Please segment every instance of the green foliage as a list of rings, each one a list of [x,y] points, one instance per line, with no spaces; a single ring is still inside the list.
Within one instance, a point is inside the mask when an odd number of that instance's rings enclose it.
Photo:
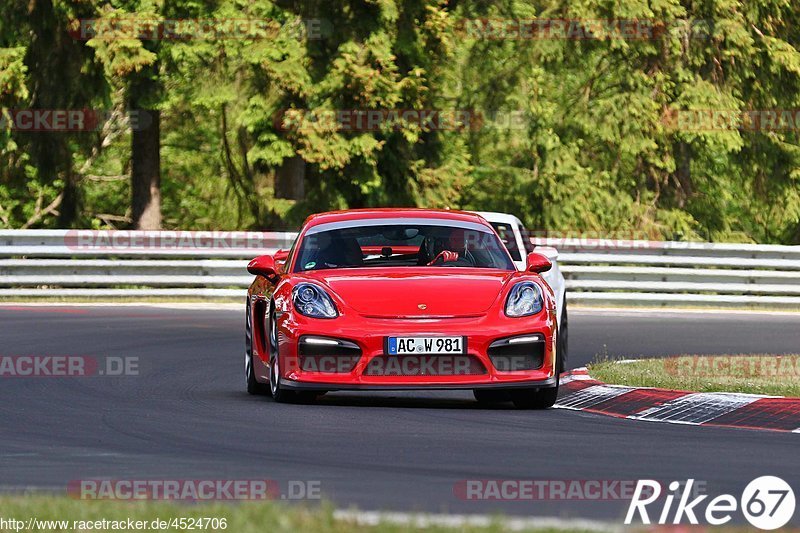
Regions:
[[[657,238],[800,243],[800,123],[788,128],[710,129],[680,122],[719,109],[729,113],[800,108],[800,10],[790,2],[767,0],[696,2],[668,0],[646,3],[623,0],[449,2],[445,0],[311,0],[299,3],[236,0],[159,2],[146,0],[53,0],[52,12],[31,14],[26,4],[16,1],[0,8],[0,104],[3,108],[100,106],[123,112],[129,81],[142,73],[157,78],[159,90],[151,104],[162,111],[161,158],[164,225],[185,228],[276,228],[297,226],[310,212],[339,208],[396,205],[511,211],[536,230],[634,231]],[[130,134],[112,126],[98,132],[34,136],[0,129],[0,226],[52,227],[63,222],[56,211],[40,211],[70,186],[80,193],[72,226],[124,227],[130,219]],[[655,29],[651,38],[625,39],[612,35],[591,39],[501,39],[465,33],[465,20],[536,19],[649,21]],[[77,18],[96,18],[102,24],[131,19],[267,20],[236,38],[144,39],[123,36],[77,41],[66,33]],[[460,127],[438,129],[412,120],[354,129],[341,128],[335,113],[414,110],[465,111],[478,120]],[[277,177],[299,156],[303,161],[304,194],[300,198],[282,199]]]
[[[24,63],[25,47],[0,48],[0,98],[6,103],[28,98],[29,93],[25,83],[27,68]]]

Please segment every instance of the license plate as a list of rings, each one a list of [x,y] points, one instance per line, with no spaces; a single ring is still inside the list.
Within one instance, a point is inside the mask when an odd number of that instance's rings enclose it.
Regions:
[[[390,355],[407,355],[411,354],[422,355],[455,354],[462,354],[466,353],[466,339],[460,336],[436,337],[417,337],[393,336],[387,338],[387,353]]]

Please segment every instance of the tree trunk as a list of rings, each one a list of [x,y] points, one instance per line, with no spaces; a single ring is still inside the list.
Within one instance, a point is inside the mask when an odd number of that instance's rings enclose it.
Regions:
[[[64,169],[64,186],[62,194],[62,200],[59,205],[58,228],[68,228],[72,227],[78,216],[80,200],[80,189],[78,183],[78,177],[75,172],[71,169],[71,162],[69,167]]]
[[[156,80],[157,66],[137,73],[131,83],[129,96],[131,109],[136,120],[132,128],[132,163],[131,176],[132,198],[132,224],[134,229],[151,230],[161,229],[160,152],[160,110],[150,108],[157,94],[157,84]]]
[[[283,164],[277,169],[275,180],[275,197],[300,201],[304,199],[305,195],[305,162],[301,156],[295,156],[290,158],[284,159]]]
[[[678,207],[682,209],[685,207],[686,203],[693,194],[693,185],[691,175],[691,165],[692,157],[691,148],[686,142],[680,141],[677,143],[676,166],[676,175],[679,187],[677,192],[678,202]]]

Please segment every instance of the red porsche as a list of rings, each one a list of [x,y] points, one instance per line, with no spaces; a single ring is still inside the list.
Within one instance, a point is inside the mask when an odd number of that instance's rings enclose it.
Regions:
[[[540,275],[551,267],[549,259],[537,253],[528,254],[526,271],[519,272],[492,226],[476,213],[422,209],[369,209],[325,213],[311,216],[305,222],[291,250],[253,258],[247,269],[256,276],[247,295],[245,367],[248,393],[270,395],[277,402],[309,400],[332,390],[469,389],[479,402],[512,401],[517,408],[540,409],[552,406],[556,400],[562,364],[557,333],[556,308],[552,292]]]

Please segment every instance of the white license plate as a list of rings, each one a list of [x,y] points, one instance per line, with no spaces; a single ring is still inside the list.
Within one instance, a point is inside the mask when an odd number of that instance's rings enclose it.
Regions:
[[[465,338],[460,336],[434,337],[417,337],[393,336],[387,338],[387,351],[389,355],[405,355],[414,354],[418,355],[422,354],[427,355],[450,354],[462,354],[466,353]]]

